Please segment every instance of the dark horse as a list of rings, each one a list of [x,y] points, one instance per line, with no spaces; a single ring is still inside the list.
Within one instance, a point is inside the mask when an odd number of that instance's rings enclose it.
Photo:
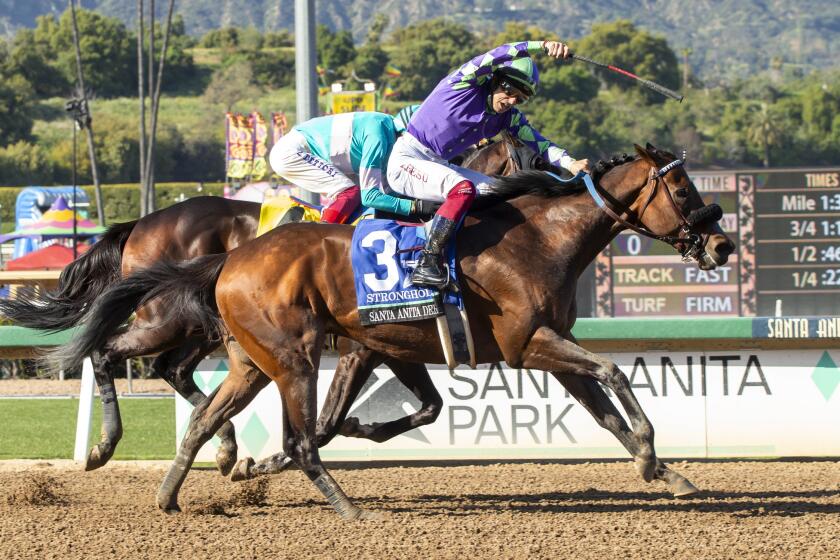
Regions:
[[[704,205],[693,184],[674,156],[651,147],[637,149],[639,158],[612,167],[598,180],[597,195],[561,186],[553,176],[530,170],[497,182],[500,202],[470,215],[457,240],[459,272],[479,363],[504,361],[512,367],[549,371],[627,448],[645,482],[658,477],[673,485],[692,485],[657,459],[653,444],[654,430],[632,391],[627,378],[615,364],[578,346],[571,332],[576,316],[574,292],[579,274],[624,227],[644,227],[669,239],[676,248],[692,246],[700,252],[690,252],[705,269],[724,264],[735,247],[715,222],[690,220]],[[375,352],[412,362],[444,363],[433,320],[361,327],[356,307],[349,251],[353,228],[339,225],[289,224],[225,254],[209,256],[181,264],[162,262],[135,274],[109,289],[92,307],[85,327],[72,342],[52,355],[59,363],[74,365],[102,342],[97,333],[118,325],[149,298],[160,298],[168,312],[193,317],[209,332],[224,333],[226,344],[234,338],[239,345],[230,354],[231,371],[217,391],[195,410],[175,460],[158,491],[158,505],[166,511],[178,511],[177,495],[198,450],[222,424],[242,409],[271,378],[278,387],[283,401],[284,451],[314,483],[342,517],[355,519],[367,513],[353,505],[320,461],[316,428],[316,380],[324,339],[329,333],[352,338]],[[629,427],[598,383],[613,391],[630,419]],[[610,215],[595,204],[596,197],[607,199]],[[257,373],[248,358],[266,375]]]
[[[115,225],[84,255],[66,267],[61,275],[57,292],[45,294],[34,300],[20,299],[0,301],[0,314],[22,326],[55,331],[76,326],[96,299],[109,286],[121,278],[161,260],[184,261],[201,256],[227,252],[256,237],[261,204],[213,197],[197,197],[153,213],[139,220]],[[93,353],[96,381],[100,391],[103,412],[100,442],[90,450],[85,466],[88,471],[103,465],[111,458],[122,435],[122,423],[114,385],[114,368],[130,357],[159,354],[152,364],[152,373],[161,377],[196,407],[206,398],[194,382],[192,373],[202,358],[219,346],[220,341],[208,339],[198,326],[185,317],[167,317],[158,301],[149,301],[137,311],[136,320],[126,329],[102,334],[115,335]],[[417,412],[404,418],[383,424],[364,425],[351,418],[343,422],[348,410],[373,368],[379,364],[370,352],[344,339],[338,345],[342,358],[324,408],[321,425],[330,426],[338,421],[342,435],[384,441],[398,434],[435,420],[443,403],[423,365],[385,360],[396,376],[414,393],[422,404]],[[466,166],[489,175],[508,174],[524,165],[546,165],[528,152],[514,160],[512,155],[523,148],[501,142],[471,151]],[[219,428],[221,443],[217,455],[217,463],[221,472],[227,475],[236,459],[236,443],[232,424],[226,423]],[[235,472],[236,477],[274,472],[288,463],[286,458],[276,457],[253,467],[246,459]]]

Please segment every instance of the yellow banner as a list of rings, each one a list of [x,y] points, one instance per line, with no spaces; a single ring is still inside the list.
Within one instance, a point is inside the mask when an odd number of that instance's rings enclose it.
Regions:
[[[268,174],[268,164],[266,159],[267,151],[267,147],[268,129],[266,121],[260,113],[255,112],[250,115],[249,122],[253,124],[253,128],[255,140],[255,150],[253,168],[251,178],[257,180],[265,178]]]
[[[376,96],[375,92],[342,92],[332,94],[332,110],[333,114],[362,111],[376,111]]]

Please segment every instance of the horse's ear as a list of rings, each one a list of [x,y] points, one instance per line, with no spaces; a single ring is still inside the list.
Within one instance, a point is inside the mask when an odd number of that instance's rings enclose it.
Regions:
[[[656,167],[657,165],[652,154],[648,150],[652,147],[648,142],[648,149],[643,148],[637,144],[634,144],[634,147],[639,157],[648,163],[653,167]]]
[[[648,142],[647,144],[646,142],[646,149],[651,152],[654,153],[658,152],[657,148]]]

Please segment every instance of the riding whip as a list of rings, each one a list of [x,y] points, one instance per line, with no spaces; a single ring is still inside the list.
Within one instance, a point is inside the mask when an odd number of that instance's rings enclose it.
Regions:
[[[630,72],[609,64],[599,62],[583,56],[574,53],[570,53],[570,57],[574,59],[616,72],[637,81],[644,86],[662,95],[676,100],[680,103],[684,97],[680,94],[656,83],[642,78]]]

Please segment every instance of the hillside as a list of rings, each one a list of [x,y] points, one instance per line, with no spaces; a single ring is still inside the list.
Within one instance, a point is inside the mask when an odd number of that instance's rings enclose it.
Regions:
[[[445,17],[464,23],[475,30],[500,30],[506,21],[520,21],[538,25],[571,40],[587,33],[593,22],[629,18],[642,28],[665,35],[678,53],[688,55],[694,71],[708,82],[748,75],[767,69],[773,62],[804,70],[834,66],[840,58],[840,4],[834,0],[803,0],[793,3],[781,0],[697,0],[690,2],[671,0],[591,0],[585,3],[566,0],[448,0],[408,3],[398,0],[333,0],[316,2],[317,20],[335,29],[351,29],[359,41],[377,12],[391,16],[391,27],[401,27],[423,19]],[[293,0],[177,0],[176,9],[184,16],[189,33],[199,35],[210,29],[226,26],[254,26],[262,30],[293,29]],[[32,26],[37,15],[63,11],[67,3],[61,0],[0,0],[0,34],[8,34],[19,26]],[[132,26],[136,15],[136,3],[125,0],[82,0],[82,5],[122,19]],[[157,0],[158,11],[165,10],[166,0]]]

